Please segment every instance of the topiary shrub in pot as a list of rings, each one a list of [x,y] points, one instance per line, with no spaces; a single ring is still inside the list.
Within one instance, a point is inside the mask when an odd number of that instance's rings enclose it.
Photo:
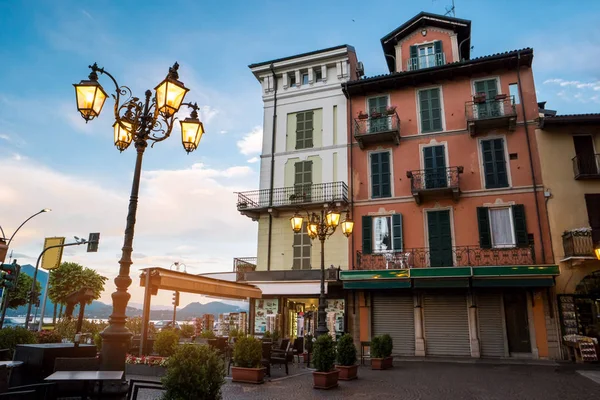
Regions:
[[[331,337],[327,333],[319,336],[313,346],[313,365],[316,370],[313,375],[314,388],[321,389],[330,389],[338,386],[338,382],[339,370],[334,369],[334,363],[336,358],[335,349],[335,345]]]
[[[262,352],[262,341],[249,336],[242,336],[237,338],[233,353],[234,367],[232,367],[232,381],[237,382],[252,383],[257,384],[264,383],[265,369],[261,366]]]
[[[357,358],[357,351],[353,341],[353,337],[349,334],[344,334],[337,342],[337,362],[336,369],[340,370],[339,376],[339,380],[352,380],[357,378],[358,365],[356,364]]]
[[[167,362],[167,373],[161,380],[166,391],[162,399],[167,400],[193,399],[198,400],[222,400],[221,388],[225,382],[225,368],[223,360],[217,350],[211,348],[207,345],[201,345],[185,344],[177,348]]]
[[[370,350],[371,354],[371,368],[374,370],[382,370],[390,368],[393,366],[393,357],[391,357],[392,352],[393,348],[393,342],[391,337],[388,333],[380,336],[376,336],[372,338]]]
[[[153,348],[155,352],[159,355],[163,357],[168,357],[172,355],[175,351],[178,345],[179,341],[179,334],[175,330],[169,329],[165,329],[158,333],[155,340]]]
[[[9,349],[11,353],[11,360],[14,353],[17,345],[24,344],[33,344],[38,342],[34,333],[24,328],[20,327],[16,327],[14,328],[6,328],[0,329],[0,349]]]

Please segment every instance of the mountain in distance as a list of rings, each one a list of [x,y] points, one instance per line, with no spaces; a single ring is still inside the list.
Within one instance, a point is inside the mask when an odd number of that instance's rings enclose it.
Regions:
[[[242,308],[238,306],[215,301],[204,304],[198,302],[194,302],[189,304],[178,311],[178,314],[183,315],[189,315],[189,317],[193,317],[200,316],[204,314],[212,314],[216,316],[223,313],[238,312],[244,311],[248,311],[248,307]]]
[[[174,306],[159,305],[155,305],[151,304],[151,310],[172,310]],[[141,310],[143,307],[143,303],[129,302],[128,305],[129,307],[136,308]]]

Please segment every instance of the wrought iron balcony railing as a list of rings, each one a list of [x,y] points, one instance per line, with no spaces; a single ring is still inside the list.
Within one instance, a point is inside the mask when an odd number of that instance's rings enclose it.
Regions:
[[[355,268],[361,270],[372,270],[441,267],[463,267],[517,265],[531,265],[535,264],[534,246],[522,247],[524,248],[496,248],[484,249],[477,246],[458,246],[445,249],[417,248],[406,249],[400,252],[391,252],[367,254],[357,251]]]
[[[583,179],[600,179],[600,154],[577,154],[572,160],[573,164],[574,176],[576,180]]]
[[[252,272],[256,270],[257,261],[257,257],[245,257],[241,258],[234,258],[233,263],[233,269],[237,274],[236,281],[244,280],[244,274],[247,272]]]
[[[311,204],[325,203],[330,202],[348,202],[348,188],[345,182],[334,182],[315,184],[301,184],[288,187],[258,190],[238,193],[237,207],[239,211],[250,210],[255,210],[270,207],[281,207]]]
[[[472,135],[476,134],[478,129],[505,128],[512,131],[516,130],[516,110],[514,102],[514,96],[499,95],[494,98],[488,99],[474,99],[474,101],[469,101],[465,103],[465,111],[468,129]]]
[[[410,71],[427,68],[444,65],[446,64],[445,53],[434,53],[436,54],[420,55],[422,56],[412,57],[407,60],[407,69]]]
[[[429,193],[433,194],[448,193],[456,200],[460,194],[460,184],[459,177],[463,172],[463,166],[449,167],[435,168],[420,170],[407,171],[407,176],[411,181],[411,191],[418,204],[420,204],[424,196]]]
[[[563,246],[565,258],[572,257],[591,257],[595,258],[593,241],[591,228],[583,228],[579,229],[575,229],[564,232],[562,236],[563,242]]]
[[[392,112],[394,113],[371,116],[367,118],[356,118],[354,122],[354,134],[355,138],[358,142],[361,149],[367,144],[373,143],[392,142],[397,145],[400,139],[400,119],[396,112]]]

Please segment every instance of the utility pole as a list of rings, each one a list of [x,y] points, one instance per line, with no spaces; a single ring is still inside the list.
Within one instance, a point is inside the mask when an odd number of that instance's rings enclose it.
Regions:
[[[179,295],[180,295],[178,291],[175,291],[173,295],[173,303],[174,307],[173,312],[173,317],[172,321],[173,325],[173,328],[175,328],[176,320],[176,316],[177,308],[179,305]]]

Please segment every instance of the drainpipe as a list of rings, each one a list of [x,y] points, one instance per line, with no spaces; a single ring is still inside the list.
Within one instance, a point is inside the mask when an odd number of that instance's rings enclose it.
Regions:
[[[352,123],[352,102],[351,98],[348,93],[347,88],[347,80],[344,84],[344,94],[348,100],[347,112],[348,114],[347,121],[349,129],[348,130],[348,146],[350,150],[350,168],[348,180],[348,184],[350,195],[350,212],[353,219],[355,218],[353,207],[353,160]],[[355,251],[354,240],[352,237],[351,244],[351,256],[349,268],[351,264],[354,270]]]
[[[524,100],[521,82],[520,71],[520,62],[521,58],[520,51],[517,52],[517,76],[519,92],[519,96],[520,96],[525,129],[529,161],[530,171],[532,182],[535,201],[537,220],[538,229],[541,245],[543,263],[546,263],[545,242],[542,233],[541,218],[537,192],[537,185],[535,176],[531,145],[530,140]]]
[[[273,75],[274,95],[274,99],[272,127],[272,136],[271,157],[270,180],[269,203],[269,207],[273,206],[274,172],[275,162],[274,158],[276,139],[277,108],[277,80],[273,64],[271,64],[270,69]],[[267,270],[270,271],[271,267],[271,259],[272,237],[272,230],[273,218],[272,213],[269,213],[268,236]]]

